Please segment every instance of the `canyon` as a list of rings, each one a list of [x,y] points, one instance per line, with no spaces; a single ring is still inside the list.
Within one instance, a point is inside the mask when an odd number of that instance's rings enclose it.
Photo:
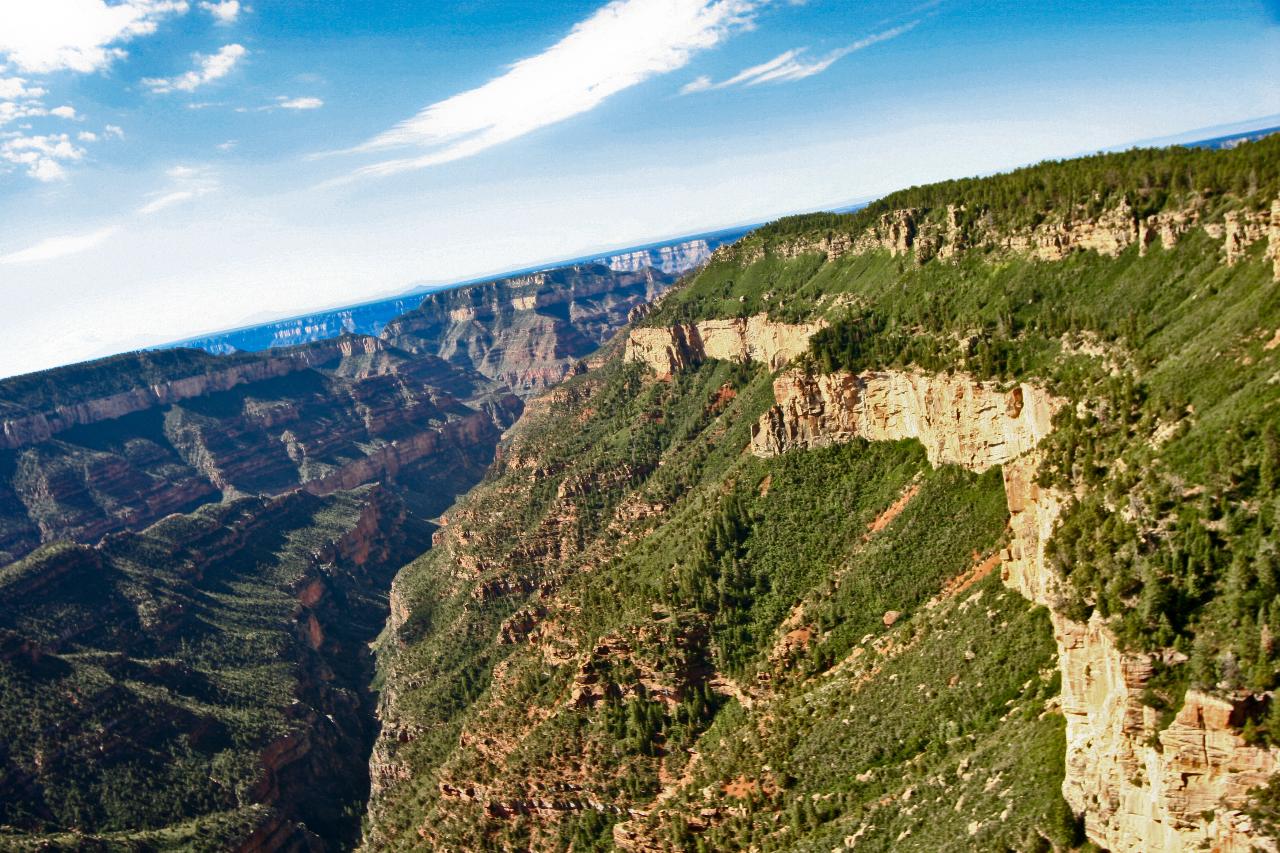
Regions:
[[[1275,439],[1280,217],[1270,141],[1222,152],[1160,152],[1192,189],[1154,190],[1144,152],[1103,156],[896,194],[856,214],[791,217],[730,242],[692,239],[427,294],[393,316],[338,314],[263,327],[241,343],[131,354],[0,383],[0,846],[269,850],[519,849],[736,850],[935,849],[958,840],[977,849],[1277,850],[1261,797],[1280,769],[1268,545],[1279,486]],[[1081,204],[1074,188],[1092,175],[1100,189]]]
[[[56,831],[43,836],[39,828],[67,826],[78,807],[77,826],[109,840],[123,813],[149,814],[135,829],[147,838],[211,834],[232,850],[332,850],[352,847],[368,785],[367,761],[374,734],[369,646],[391,612],[387,594],[394,571],[430,546],[430,519],[482,476],[505,429],[518,419],[526,397],[567,375],[640,305],[659,296],[675,278],[646,268],[633,273],[594,266],[549,271],[436,296],[428,309],[401,316],[382,337],[351,334],[262,352],[216,356],[183,349],[138,353],[0,381],[0,671],[8,690],[5,708],[50,678],[83,709],[75,714],[33,714],[30,723],[47,729],[20,735],[6,722],[14,747],[0,750],[0,842],[66,843]],[[169,817],[150,813],[119,772],[165,775],[142,764],[193,743],[201,760],[225,767],[209,784],[173,779]],[[117,792],[99,807],[70,804],[79,784],[104,786]],[[247,728],[222,701],[255,703],[261,723]],[[85,757],[96,726],[116,733],[97,755]],[[256,673],[260,667],[284,667],[266,689]],[[45,741],[51,731],[69,742],[55,752]],[[236,693],[246,681],[262,692],[256,699]]]

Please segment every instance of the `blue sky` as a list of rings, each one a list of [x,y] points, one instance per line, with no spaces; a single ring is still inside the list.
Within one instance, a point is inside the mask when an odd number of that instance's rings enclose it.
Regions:
[[[13,374],[260,320],[400,292],[417,283],[446,281],[871,197],[913,183],[971,174],[1280,113],[1280,4],[1274,0],[1115,0],[1111,2],[762,0],[563,0],[557,3],[465,0],[324,0],[0,0],[0,375]]]

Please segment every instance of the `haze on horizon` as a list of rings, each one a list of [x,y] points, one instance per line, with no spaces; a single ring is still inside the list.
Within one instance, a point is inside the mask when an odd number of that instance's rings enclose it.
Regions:
[[[227,0],[5,0],[0,18],[0,377],[245,324],[402,291],[421,281],[446,281],[873,197],[910,184],[995,170],[1280,113],[1280,5],[1274,0],[1124,0],[1106,4],[943,1],[853,4],[839,0],[647,0],[391,4],[377,2],[264,4]]]

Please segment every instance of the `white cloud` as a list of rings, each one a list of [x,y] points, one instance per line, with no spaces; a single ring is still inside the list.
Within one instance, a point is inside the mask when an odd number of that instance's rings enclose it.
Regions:
[[[75,146],[67,134],[51,134],[28,136],[12,136],[0,144],[0,161],[24,168],[30,176],[44,182],[54,181],[65,177],[65,170],[61,163],[77,161],[83,158],[85,151]]]
[[[149,215],[176,204],[195,198],[196,192],[189,190],[178,190],[158,196],[138,209],[138,213]]]
[[[127,53],[117,45],[139,36],[151,34],[165,17],[186,12],[189,6],[185,0],[127,0],[110,4],[104,0],[3,0],[0,4],[0,53],[21,71],[43,73],[65,70],[87,73],[99,70]]]
[[[0,127],[17,120],[48,115],[48,110],[40,99],[47,93],[43,87],[29,85],[27,79],[20,77],[0,77]]]
[[[137,212],[143,215],[150,215],[165,209],[215,192],[219,187],[219,183],[207,168],[178,165],[165,170],[171,185],[164,191],[157,193],[146,203],[139,208]]]
[[[710,77],[703,74],[681,88],[680,94],[690,94],[708,90],[713,87],[713,83]]]
[[[290,99],[282,96],[278,98],[280,108],[295,110],[308,110],[322,108],[325,102],[321,99],[316,97],[299,97]]]
[[[19,103],[4,101],[0,101],[0,127],[16,120],[47,115],[47,110],[38,102]]]
[[[82,131],[77,134],[77,140],[85,142],[94,142],[98,141],[99,136],[95,133],[90,131]]]
[[[31,263],[52,260],[83,252],[102,244],[118,230],[115,225],[80,235],[70,235],[47,238],[38,242],[27,248],[0,256],[0,265]]]
[[[104,136],[120,139],[124,139],[124,133],[123,129],[115,125],[109,124],[104,127]]]
[[[356,176],[382,176],[459,160],[598,107],[608,97],[657,76],[684,67],[696,53],[716,46],[735,30],[749,26],[760,0],[614,0],[574,27],[566,37],[542,53],[515,63],[508,71],[481,86],[430,105],[415,116],[352,150],[362,153],[408,147],[427,148],[429,153],[377,163],[357,170]]]
[[[50,115],[64,119],[73,120],[78,117],[75,108],[69,105],[63,105],[50,110]]]
[[[717,84],[713,88],[724,88],[742,84],[749,85],[771,75],[775,75],[782,69],[796,64],[796,58],[803,50],[790,50],[764,63],[745,69],[729,79]]]
[[[199,6],[203,10],[211,14],[219,24],[232,24],[237,20],[242,10],[241,4],[236,0],[223,0],[223,2],[200,2]]]
[[[680,94],[689,94],[738,86],[753,86],[769,83],[778,83],[798,81],[824,72],[840,59],[852,53],[899,36],[915,28],[921,22],[917,20],[888,30],[873,34],[815,60],[804,59],[805,49],[792,49],[764,63],[745,69],[732,77],[715,84],[706,76],[700,77],[682,88]]]
[[[156,93],[169,93],[175,91],[183,91],[190,92],[202,86],[227,76],[248,52],[241,44],[230,44],[222,47],[216,54],[210,55],[195,54],[196,68],[176,77],[170,78],[144,78],[142,82]]]
[[[0,78],[0,100],[38,99],[46,94],[46,90],[42,88],[29,86],[26,79],[21,77],[12,77],[8,78]]]

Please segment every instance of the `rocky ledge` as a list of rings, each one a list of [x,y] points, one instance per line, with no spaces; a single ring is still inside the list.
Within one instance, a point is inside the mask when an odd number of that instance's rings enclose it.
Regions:
[[[771,322],[764,313],[747,318],[705,321],[666,328],[656,327],[631,329],[624,356],[627,361],[645,364],[661,377],[668,377],[677,371],[707,359],[762,362],[772,369],[778,369],[807,349],[809,338],[826,323],[818,323],[793,325]]]
[[[1223,260],[1231,266],[1244,257],[1253,243],[1267,240],[1266,257],[1273,262],[1274,278],[1280,282],[1280,199],[1276,199],[1266,211],[1228,211],[1216,220],[1209,220],[1202,198],[1183,208],[1140,217],[1126,201],[1093,217],[1082,210],[1031,226],[1008,229],[995,228],[981,219],[965,223],[965,208],[949,205],[942,216],[911,207],[887,212],[859,235],[838,231],[790,240],[770,247],[767,252],[784,259],[817,253],[831,259],[883,250],[895,257],[911,257],[920,265],[934,258],[952,262],[970,249],[1024,256],[1044,261],[1059,261],[1076,252],[1093,251],[1111,258],[1136,245],[1142,256],[1157,242],[1169,250],[1193,229],[1200,228],[1213,239],[1222,241]],[[752,263],[765,258],[766,248],[757,242],[721,247],[713,257],[737,259],[741,263]]]
[[[1215,697],[1190,690],[1175,721],[1159,731],[1157,713],[1140,702],[1155,656],[1121,651],[1101,616],[1081,624],[1062,615],[1060,580],[1046,556],[1046,546],[1070,495],[1035,483],[1042,456],[1036,448],[1053,429],[1053,416],[1064,402],[1028,383],[1006,389],[962,374],[935,375],[899,370],[814,376],[792,369],[774,379],[775,406],[753,427],[750,450],[761,457],[843,443],[859,438],[871,441],[920,440],[932,465],[955,464],[978,472],[1000,464],[1010,513],[1010,541],[1000,556],[1004,583],[1051,611],[1062,674],[1062,707],[1068,727],[1064,797],[1084,817],[1089,838],[1114,851],[1180,851],[1204,845],[1216,851],[1276,850],[1274,840],[1257,836],[1243,810],[1247,793],[1280,769],[1280,750],[1248,746],[1239,733],[1249,696]],[[625,357],[664,377],[708,357],[760,361],[776,369],[805,350],[818,325],[786,326],[758,317],[631,331]]]
[[[1280,769],[1280,750],[1248,746],[1239,733],[1251,696],[1216,697],[1189,690],[1182,708],[1172,723],[1160,731],[1157,712],[1140,701],[1157,656],[1121,651],[1100,615],[1083,624],[1060,614],[1059,578],[1044,554],[1056,520],[1070,496],[1034,482],[1041,459],[1036,447],[1051,430],[1053,414],[1063,402],[1026,383],[1007,391],[963,375],[927,376],[918,373],[884,372],[813,377],[792,371],[774,381],[776,405],[753,430],[752,451],[761,456],[846,442],[856,437],[872,441],[917,438],[925,445],[931,464],[955,464],[977,471],[1001,464],[1010,514],[1010,543],[1001,555],[1003,580],[1026,597],[1051,609],[1062,677],[1062,707],[1067,723],[1065,798],[1084,817],[1089,838],[1112,851],[1181,851],[1203,847],[1219,851],[1276,850],[1275,840],[1258,836],[1243,811],[1247,793]]]

